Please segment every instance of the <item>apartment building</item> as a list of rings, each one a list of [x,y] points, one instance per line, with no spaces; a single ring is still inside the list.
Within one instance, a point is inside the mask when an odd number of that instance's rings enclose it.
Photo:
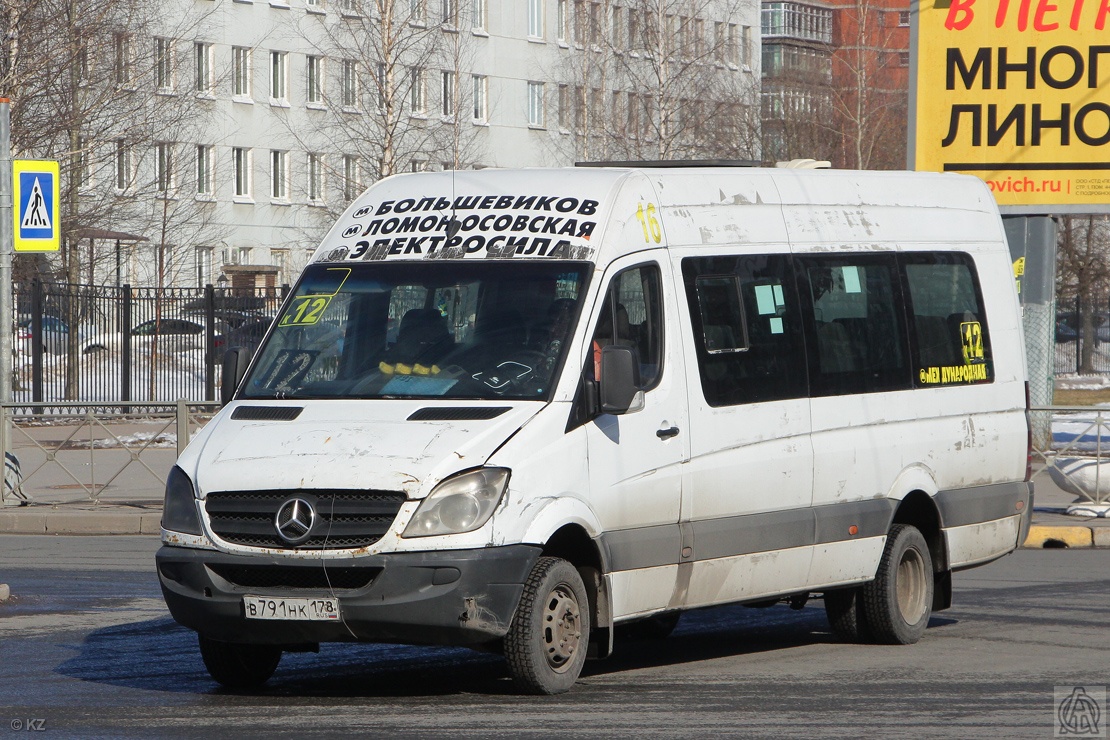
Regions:
[[[139,237],[124,241],[119,280],[133,284],[202,285],[255,265],[260,281],[279,284],[293,280],[336,215],[379,176],[425,170],[568,165],[579,159],[758,156],[759,51],[755,0],[164,0],[164,9],[142,33],[121,28],[97,61],[109,68],[113,84],[152,93],[142,109],[152,122],[140,130],[121,119],[112,134],[80,135],[69,153],[69,172],[85,195],[107,190],[142,207],[109,211],[91,226]],[[95,282],[115,283],[116,262],[100,254],[85,271]]]

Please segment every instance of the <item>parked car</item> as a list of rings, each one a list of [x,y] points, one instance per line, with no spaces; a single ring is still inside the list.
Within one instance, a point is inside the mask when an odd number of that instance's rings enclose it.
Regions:
[[[1073,311],[1057,313],[1056,318],[1056,327],[1055,336],[1058,343],[1077,340],[1081,332],[1080,315]],[[1110,341],[1110,314],[1103,313],[1092,316],[1095,332],[1094,338],[1098,343]]]
[[[157,336],[161,351],[175,352],[204,349],[206,341],[206,325],[190,318],[172,317],[165,317],[160,319],[152,319],[136,325],[131,331],[132,350],[142,347],[150,346]],[[122,332],[113,332],[94,335],[81,343],[81,353],[88,354],[109,351],[118,351],[122,346]],[[227,325],[217,322],[216,331],[216,349],[222,348],[225,334],[229,331]]]
[[[53,354],[60,354],[65,351],[69,332],[68,325],[60,319],[54,316],[47,315],[42,317],[42,342],[45,352]],[[29,355],[33,353],[34,346],[32,340],[32,318],[28,316],[21,316],[18,321],[15,336],[17,351]]]

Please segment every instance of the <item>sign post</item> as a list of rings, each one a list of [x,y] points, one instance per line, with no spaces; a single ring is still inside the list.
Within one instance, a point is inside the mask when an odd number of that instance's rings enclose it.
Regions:
[[[12,337],[14,318],[12,307],[12,261],[13,249],[12,218],[12,163],[10,149],[10,101],[6,98],[0,98],[0,403],[10,403],[12,399],[12,356],[13,346]]]

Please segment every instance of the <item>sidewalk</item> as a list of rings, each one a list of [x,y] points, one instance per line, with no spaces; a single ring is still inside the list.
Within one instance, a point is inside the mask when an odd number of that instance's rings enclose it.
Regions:
[[[62,471],[43,469],[34,476],[34,487],[27,488],[35,503],[21,507],[0,507],[0,534],[112,535],[135,534],[155,536],[159,534],[163,491],[159,482],[145,469],[119,477],[99,492],[99,501],[95,502]],[[1025,547],[1039,548],[1066,547],[1110,547],[1110,519],[1069,516],[1063,513],[1068,505],[1076,502],[1076,497],[1057,488],[1045,473],[1035,475],[1035,505],[1032,523]],[[144,456],[148,465],[164,479],[174,461],[174,450],[147,451]]]

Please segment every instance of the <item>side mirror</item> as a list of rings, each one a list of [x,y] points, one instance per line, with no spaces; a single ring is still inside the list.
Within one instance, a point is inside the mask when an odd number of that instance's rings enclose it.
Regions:
[[[244,377],[252,355],[251,351],[244,347],[233,347],[224,354],[222,368],[221,403],[226,406],[233,398],[236,390]]]
[[[603,348],[601,358],[600,401],[600,410],[604,413],[618,415],[641,410],[644,404],[644,395],[640,388],[639,363],[633,348],[626,346],[614,345]]]

